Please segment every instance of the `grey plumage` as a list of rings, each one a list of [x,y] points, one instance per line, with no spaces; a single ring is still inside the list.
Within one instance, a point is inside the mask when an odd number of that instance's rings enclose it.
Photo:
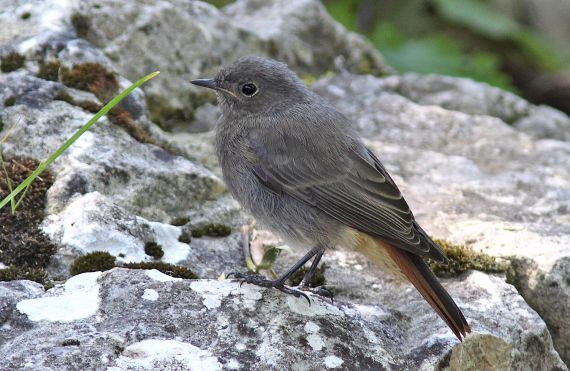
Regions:
[[[244,57],[219,71],[214,80],[196,80],[195,84],[215,89],[222,114],[216,129],[216,147],[225,182],[233,196],[261,222],[280,234],[294,246],[333,248],[340,245],[351,248],[359,243],[360,235],[367,236],[394,247],[393,253],[401,258],[393,258],[405,275],[414,283],[413,275],[423,278],[431,272],[425,274],[420,256],[445,261],[445,256],[417,223],[406,201],[378,158],[364,145],[347,118],[322,98],[309,90],[284,63],[256,57]],[[459,337],[469,331],[467,323],[453,301],[433,276],[428,279],[428,288],[443,297],[438,314],[452,318],[451,323],[458,322],[454,331]],[[412,274],[400,264],[411,264]],[[418,288],[424,297],[429,294]]]

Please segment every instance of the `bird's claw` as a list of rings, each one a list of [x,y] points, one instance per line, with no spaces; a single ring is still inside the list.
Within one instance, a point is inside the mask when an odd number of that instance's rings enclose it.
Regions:
[[[314,287],[304,286],[306,285],[303,285],[296,287],[298,290],[307,291],[324,298],[328,298],[331,300],[331,304],[334,304],[334,300],[332,292],[327,288],[323,286]]]
[[[286,286],[279,280],[270,280],[260,275],[249,275],[238,272],[231,272],[225,277],[229,278],[233,276],[235,279],[240,281],[240,287],[245,283],[256,285],[262,287],[270,288],[274,288],[287,294],[292,295],[297,298],[302,297],[306,299],[310,306],[311,302],[309,296],[300,290]]]

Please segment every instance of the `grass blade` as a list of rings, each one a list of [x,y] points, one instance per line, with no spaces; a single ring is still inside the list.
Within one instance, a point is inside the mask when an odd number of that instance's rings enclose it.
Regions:
[[[159,74],[160,72],[156,71],[140,79],[127,88],[114,98],[99,111],[73,135],[67,140],[51,155],[36,168],[28,178],[27,178],[19,185],[5,198],[0,203],[0,209],[4,207],[7,203],[12,202],[17,195],[25,189],[52,163],[86,131],[104,115],[135,89],[147,81]],[[16,210],[13,208],[12,213]]]

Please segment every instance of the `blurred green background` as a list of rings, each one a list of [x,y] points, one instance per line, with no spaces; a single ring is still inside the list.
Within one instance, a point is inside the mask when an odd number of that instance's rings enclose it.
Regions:
[[[523,96],[534,103],[551,105],[570,114],[570,1],[550,0],[321,0],[332,17],[349,29],[364,35],[380,50],[388,64],[400,72],[430,73],[466,77],[508,90]],[[221,6],[233,2],[229,0],[213,0],[214,5]],[[551,37],[558,32],[562,37]]]

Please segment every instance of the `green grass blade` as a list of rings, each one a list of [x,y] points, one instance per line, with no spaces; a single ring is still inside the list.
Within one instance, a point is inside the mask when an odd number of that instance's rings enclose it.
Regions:
[[[86,131],[104,115],[135,89],[147,81],[159,74],[159,70],[142,78],[134,83],[123,91],[109,102],[86,123],[71,137],[51,155],[36,168],[28,178],[27,178],[19,185],[5,198],[0,203],[0,209],[10,202],[21,192],[25,189],[52,163]]]

